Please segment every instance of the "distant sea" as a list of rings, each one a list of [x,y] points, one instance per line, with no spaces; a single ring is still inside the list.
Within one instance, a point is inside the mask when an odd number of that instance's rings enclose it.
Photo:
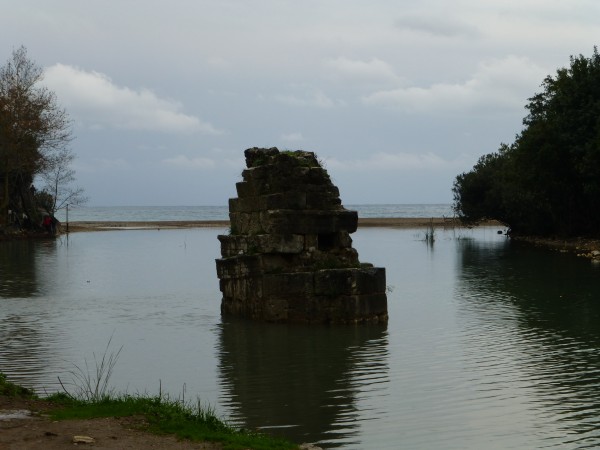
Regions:
[[[83,221],[188,221],[223,220],[229,219],[227,206],[103,206],[99,207],[86,207],[70,208],[68,222]],[[449,217],[453,215],[452,206],[448,204],[381,204],[377,205],[343,205],[348,209],[358,211],[359,218],[407,218]],[[61,222],[66,222],[66,210],[61,210],[56,215]]]

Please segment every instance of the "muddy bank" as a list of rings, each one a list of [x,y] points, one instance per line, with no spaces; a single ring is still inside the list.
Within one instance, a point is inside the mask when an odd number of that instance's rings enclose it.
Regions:
[[[97,449],[149,449],[147,448],[190,450],[194,449],[219,450],[223,446],[217,443],[180,440],[173,436],[151,434],[145,430],[146,424],[144,419],[140,417],[105,418],[55,421],[50,419],[46,413],[59,406],[41,399],[25,399],[0,395],[0,449],[26,450],[31,449],[59,450],[81,446]],[[94,440],[91,444],[76,444],[75,436],[85,436]]]
[[[511,236],[512,241],[521,242],[554,250],[567,253],[574,253],[579,256],[588,258],[600,262],[600,239],[579,237],[569,238],[554,238],[530,236],[520,236]]]

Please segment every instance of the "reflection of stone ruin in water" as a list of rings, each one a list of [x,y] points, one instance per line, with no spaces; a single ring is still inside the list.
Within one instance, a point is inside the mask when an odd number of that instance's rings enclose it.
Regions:
[[[364,423],[360,416],[376,417],[380,413],[378,405],[372,404],[365,412],[363,404],[365,389],[369,391],[370,399],[388,391],[390,380],[389,344],[386,324],[371,326],[318,326],[314,327],[294,326],[266,326],[262,323],[229,317],[224,319],[217,333],[218,377],[224,401],[229,411],[229,417],[235,426],[242,426],[247,429],[263,429],[271,434],[285,437],[293,442],[336,443],[336,448],[343,448],[340,442],[358,442]]]
[[[247,168],[243,172],[243,181],[236,184],[238,196],[229,201],[231,234],[219,236],[222,258],[217,260],[217,271],[223,296],[221,308],[222,313],[275,322],[334,323],[387,322],[387,307],[385,269],[359,263],[357,251],[353,249],[351,235],[357,228],[357,213],[342,207],[338,191],[311,151],[279,152],[276,148],[266,149],[253,148],[245,151]]]

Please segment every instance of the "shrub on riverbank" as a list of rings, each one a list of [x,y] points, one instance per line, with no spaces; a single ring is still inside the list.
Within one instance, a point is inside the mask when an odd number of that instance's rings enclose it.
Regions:
[[[600,228],[600,112],[600,55],[596,47],[590,59],[582,55],[570,58],[570,67],[559,69],[554,77],[547,76],[542,83],[544,91],[531,97],[526,107],[530,113],[523,119],[524,128],[512,145],[502,144],[497,152],[482,156],[471,171],[457,176],[454,185],[455,208],[461,219],[473,222],[484,218],[498,220],[509,225],[514,233],[526,235],[551,236],[598,236]]]

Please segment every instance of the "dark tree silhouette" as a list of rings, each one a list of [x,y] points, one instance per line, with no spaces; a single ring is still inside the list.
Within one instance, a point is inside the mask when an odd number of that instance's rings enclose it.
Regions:
[[[570,68],[560,68],[554,77],[548,75],[542,83],[543,91],[530,98],[527,107],[529,113],[523,120],[524,128],[511,146],[503,144],[498,152],[483,156],[471,171],[458,175],[453,186],[456,212],[465,221],[476,221],[486,218],[500,220],[508,224],[515,233],[538,235],[577,236],[600,236],[600,56],[596,46],[590,59],[582,55],[570,58]]]
[[[70,122],[66,111],[58,106],[55,94],[40,84],[43,76],[43,70],[27,57],[27,49],[22,46],[13,52],[11,57],[4,66],[0,68],[0,183],[0,223],[7,223],[9,209],[26,214],[32,219],[31,223],[38,223],[39,212],[35,200],[35,191],[32,187],[35,177],[42,174],[49,175],[60,166],[63,171],[63,176],[54,179],[60,183],[70,182],[74,179],[72,170],[65,179],[64,173],[72,159],[68,145],[72,138]],[[54,206],[60,189],[54,188],[49,194],[54,195]]]

